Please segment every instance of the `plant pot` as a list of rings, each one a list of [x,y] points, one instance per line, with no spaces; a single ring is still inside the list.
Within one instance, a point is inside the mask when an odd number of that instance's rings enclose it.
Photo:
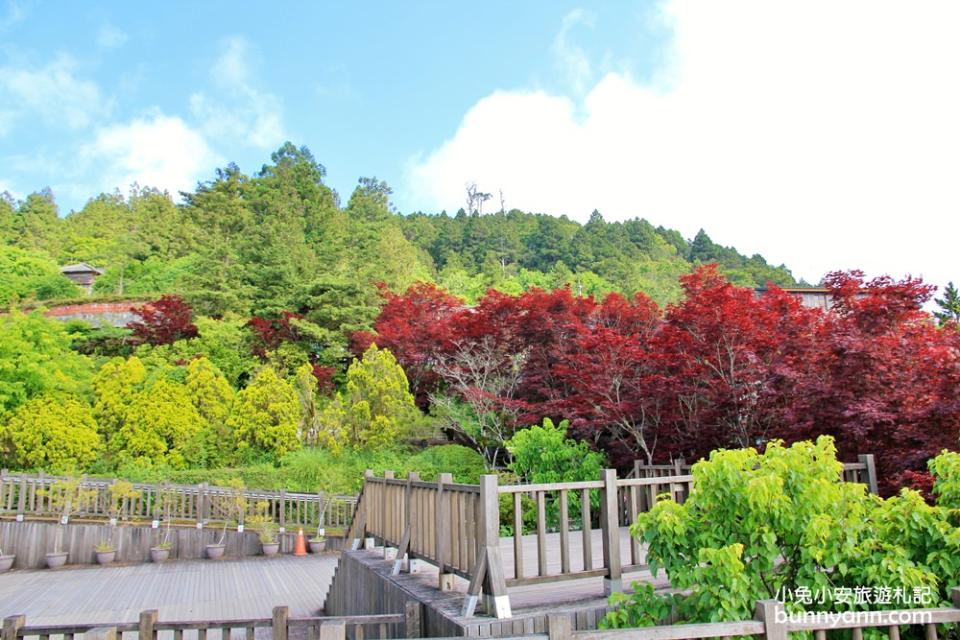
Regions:
[[[278,542],[272,542],[270,543],[262,543],[262,547],[263,555],[268,556],[273,556],[278,554],[280,543]]]
[[[48,568],[55,569],[63,566],[66,564],[68,553],[66,552],[55,552],[46,554],[46,561]]]
[[[221,544],[207,544],[206,547],[206,551],[208,558],[213,559],[219,559],[223,557],[225,552],[225,545]]]
[[[109,564],[113,562],[116,556],[116,550],[110,550],[108,551],[96,551],[96,559],[98,564],[103,565]]]
[[[14,555],[0,555],[0,573],[4,572],[10,569],[12,566],[16,556]]]
[[[310,540],[308,543],[310,552],[315,554],[323,552],[325,549],[325,540],[318,541]]]
[[[150,552],[150,557],[152,562],[157,563],[165,562],[168,558],[170,553],[170,548],[166,547],[151,547]]]

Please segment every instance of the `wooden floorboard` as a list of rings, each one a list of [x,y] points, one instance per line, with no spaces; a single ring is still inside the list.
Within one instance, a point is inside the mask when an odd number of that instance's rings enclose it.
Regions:
[[[191,620],[269,617],[274,606],[287,605],[291,616],[316,615],[322,607],[322,600],[329,587],[338,558],[335,553],[321,556],[229,559],[218,561],[179,561],[161,565],[147,564],[107,567],[81,566],[59,570],[21,570],[0,574],[0,617],[25,613],[29,624],[53,624],[86,621],[98,623],[136,621],[141,610],[158,608],[160,620]]]

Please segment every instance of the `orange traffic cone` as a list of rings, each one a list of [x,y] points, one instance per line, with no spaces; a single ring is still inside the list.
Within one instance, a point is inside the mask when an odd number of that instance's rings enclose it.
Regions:
[[[302,527],[300,529],[295,542],[294,555],[297,556],[307,556],[305,537]]]

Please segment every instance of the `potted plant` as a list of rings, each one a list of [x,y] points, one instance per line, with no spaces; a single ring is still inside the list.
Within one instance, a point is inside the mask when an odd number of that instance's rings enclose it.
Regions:
[[[225,546],[224,542],[228,526],[231,521],[236,521],[240,530],[247,503],[243,481],[237,478],[230,481],[223,487],[226,491],[216,496],[215,504],[219,506],[223,522],[223,526],[219,540],[215,543],[205,545],[207,556],[211,559],[217,559],[222,558],[225,552]]]
[[[70,516],[74,513],[80,512],[97,499],[97,491],[93,489],[84,489],[80,479],[71,477],[67,477],[52,484],[49,489],[41,490],[41,495],[48,496],[51,509],[60,514],[54,541],[54,550],[46,554],[47,566],[52,569],[62,567],[67,561],[68,552],[61,549],[63,528],[69,521]]]
[[[153,526],[156,526],[162,518],[164,522],[164,532],[161,540],[157,545],[150,547],[150,557],[152,562],[157,563],[163,562],[168,559],[172,545],[170,541],[171,521],[172,521],[171,514],[174,498],[174,494],[170,490],[164,489],[159,492],[155,506],[154,516],[156,521]]]
[[[126,481],[115,481],[108,489],[108,509],[110,528],[109,538],[101,540],[95,547],[97,563],[102,565],[112,563],[116,556],[116,548],[113,542],[115,538],[115,530],[120,519],[125,519],[130,500],[137,498],[140,494],[136,491],[131,483]]]
[[[316,534],[308,540],[308,544],[310,552],[315,554],[323,552],[325,549],[325,539],[324,535],[325,531],[322,527],[318,527]]]
[[[16,556],[12,554],[8,555],[3,554],[2,544],[0,544],[0,573],[7,571],[11,568],[13,564]]]
[[[101,565],[105,565],[113,562],[116,556],[116,549],[109,541],[98,543],[95,547],[95,551],[97,563]]]
[[[251,528],[257,531],[262,547],[262,551],[265,556],[272,556],[278,553],[280,544],[277,538],[277,534],[278,526],[268,512],[269,506],[268,502],[264,501],[259,501],[255,507],[255,514],[247,519],[247,522]]]

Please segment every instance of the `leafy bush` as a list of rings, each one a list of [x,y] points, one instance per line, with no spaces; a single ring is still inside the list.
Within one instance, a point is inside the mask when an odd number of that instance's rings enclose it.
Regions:
[[[364,354],[362,360],[354,360],[347,372],[347,379],[344,391],[337,394],[319,416],[322,427],[318,435],[319,443],[334,450],[344,447],[379,449],[392,447],[411,435],[416,425],[423,419],[415,405],[405,373],[390,351],[371,345]]]
[[[292,385],[279,377],[271,367],[265,365],[247,387],[238,393],[227,423],[236,436],[238,455],[242,458],[264,452],[278,458],[299,448],[298,430],[300,414],[299,399]]]
[[[871,604],[851,603],[842,598],[840,588],[872,587],[929,588],[946,601],[946,589],[960,579],[960,520],[956,511],[926,504],[918,493],[908,490],[886,501],[866,493],[865,485],[842,482],[833,439],[822,435],[815,443],[801,441],[788,448],[777,442],[770,443],[763,455],[752,449],[716,451],[693,467],[694,486],[684,505],[662,498],[651,511],[640,515],[630,531],[649,545],[647,559],[653,573],[664,568],[676,593],[669,595],[643,590],[610,598],[617,610],[606,619],[606,626],[659,622],[650,612],[675,611],[682,622],[749,619],[756,600],[802,591],[827,594],[823,603],[789,602],[789,607],[842,610],[871,608]],[[952,453],[930,465],[937,473],[946,472],[937,482],[943,487],[960,483]],[[911,605],[896,601],[886,606],[898,608]]]
[[[176,468],[184,467],[196,452],[196,438],[204,427],[204,420],[192,402],[186,387],[181,383],[162,377],[134,396],[124,412],[122,424],[110,438],[109,449],[118,464],[136,460],[141,464],[164,464]]]
[[[518,431],[505,445],[513,458],[507,467],[524,483],[558,483],[599,479],[605,462],[602,454],[592,450],[587,443],[567,438],[568,424],[565,420],[556,425],[548,418],[544,418],[542,426],[537,425]],[[555,530],[559,525],[559,512],[558,495],[546,494],[547,526]],[[525,527],[531,528],[536,526],[535,503],[524,495],[521,502]],[[569,494],[569,519],[577,522],[581,515],[580,497],[576,491]],[[512,502],[502,499],[502,509],[507,517],[502,520],[506,523],[512,523]],[[595,513],[599,512],[599,494],[594,491],[591,496],[591,503]]]
[[[101,446],[97,425],[89,406],[71,397],[51,395],[41,395],[19,406],[4,426],[0,426],[0,452],[6,464],[19,468],[40,469],[55,473],[61,473],[82,469],[92,462]]]
[[[428,447],[410,458],[408,463],[410,470],[419,471],[421,479],[428,481],[436,480],[439,473],[451,473],[455,482],[459,483],[478,484],[481,476],[486,473],[483,457],[474,450],[460,445],[452,444]]]
[[[58,321],[45,318],[40,310],[26,314],[14,311],[9,314],[0,316],[0,413],[16,408],[20,404],[38,395],[46,393],[62,393],[81,396],[86,394],[92,371],[91,362],[87,357],[78,354],[71,350],[72,337]]]

